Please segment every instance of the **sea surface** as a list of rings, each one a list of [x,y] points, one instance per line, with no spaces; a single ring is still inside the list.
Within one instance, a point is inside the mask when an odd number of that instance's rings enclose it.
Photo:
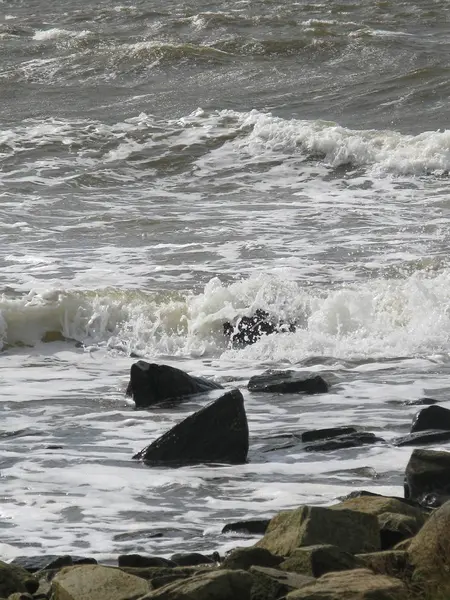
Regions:
[[[82,554],[108,561],[127,551],[167,556],[176,551],[222,552],[255,539],[221,535],[224,524],[243,518],[262,518],[303,503],[328,505],[355,488],[402,495],[403,472],[412,448],[394,448],[388,441],[407,432],[417,407],[402,404],[429,395],[450,408],[450,340],[449,181],[450,159],[450,4],[443,0],[210,1],[0,0],[0,558],[47,553]],[[248,463],[240,466],[203,465],[176,469],[150,468],[132,460],[132,455],[213,397],[194,398],[177,407],[137,412],[124,394],[134,356],[174,366],[244,391],[251,437]],[[276,442],[294,431],[353,424],[384,438],[388,443],[331,452],[308,453]],[[315,396],[249,394],[247,379],[269,368],[320,374],[331,384],[330,394]],[[222,333],[222,322],[251,314],[262,308],[277,320],[297,323],[297,331],[268,335],[246,348],[232,347]]]

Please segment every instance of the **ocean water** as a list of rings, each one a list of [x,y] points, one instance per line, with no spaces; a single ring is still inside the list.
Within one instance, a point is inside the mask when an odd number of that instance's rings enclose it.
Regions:
[[[303,503],[326,505],[356,488],[402,495],[403,472],[412,448],[394,448],[388,440],[407,432],[417,408],[401,403],[431,395],[450,408],[450,264],[449,260],[450,80],[450,6],[442,0],[402,2],[357,0],[317,2],[246,1],[76,1],[18,0],[0,3],[0,481],[0,556],[6,560],[23,554],[74,553],[109,561],[126,551],[160,555],[187,550],[208,552],[253,543],[254,539],[221,535],[223,524],[243,518],[262,518]],[[136,412],[124,393],[133,356],[168,364],[243,390],[252,438],[247,465],[151,469],[131,460],[132,455],[211,398],[195,398],[178,407]],[[387,439],[387,444],[323,453],[307,453],[275,443],[279,435],[336,425],[355,425]],[[332,386],[329,394],[309,397],[248,394],[246,387],[249,378],[270,367],[322,374]],[[222,322],[253,313],[259,307],[280,320],[297,322],[297,332],[272,334],[245,348],[232,348],[222,333]]]

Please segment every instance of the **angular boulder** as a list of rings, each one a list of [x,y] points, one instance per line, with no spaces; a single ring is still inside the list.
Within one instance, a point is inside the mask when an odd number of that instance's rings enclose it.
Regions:
[[[434,405],[423,409],[416,414],[412,422],[411,433],[428,430],[445,430],[450,431],[450,410],[438,405]]]
[[[351,554],[347,552],[345,552],[336,546],[324,544],[320,545],[306,546],[295,549],[288,558],[281,563],[279,568],[287,571],[305,574],[315,578],[319,577],[328,572],[355,569],[364,565]]]
[[[307,377],[300,373],[291,370],[285,371],[279,371],[269,370],[260,375],[254,376],[249,380],[248,389],[253,392],[276,393],[283,393],[290,394],[294,393],[317,394],[328,392],[329,386],[322,377],[318,375]]]
[[[421,502],[426,495],[432,493],[445,496],[450,494],[450,453],[448,452],[420,449],[416,449],[412,453],[405,472],[405,498]]]
[[[249,444],[249,432],[243,397],[240,391],[236,389],[225,394],[215,401],[188,417],[133,457],[153,466],[161,465],[174,466],[210,463],[242,464],[246,462]]]
[[[356,570],[327,573],[311,584],[290,593],[286,596],[286,600],[412,600],[405,585],[398,579],[382,575],[377,575],[367,569],[356,569]]]
[[[334,510],[330,508],[303,506],[295,510],[282,512],[272,518],[265,535],[255,546],[265,548],[274,554],[287,557],[291,555],[297,547],[321,544],[328,544],[338,546],[343,551],[351,553],[372,552],[380,549],[380,535],[377,517],[373,515],[350,510]]]
[[[97,565],[82,565],[84,566],[67,567],[61,570],[53,579],[51,584],[52,600],[88,600],[92,599],[99,600],[136,600],[148,592],[150,588],[148,582],[141,578],[128,574],[117,568]]]
[[[364,566],[379,574],[387,575],[399,578],[403,581],[409,581],[412,574],[412,568],[409,562],[407,551],[389,550],[385,551],[357,555],[355,558],[364,564]]]
[[[390,550],[399,543],[407,539],[412,537],[417,533],[424,522],[424,519],[420,524],[414,517],[393,513],[387,512],[378,515],[378,519],[380,527],[381,545],[381,550]]]
[[[132,396],[138,410],[166,401],[209,392],[216,389],[223,389],[221,385],[212,381],[190,375],[179,369],[166,365],[155,364],[140,360],[132,365],[130,371],[130,380],[126,392],[127,396]]]
[[[251,591],[254,579],[247,571],[233,570],[217,570],[199,574],[184,580],[180,580],[157,589],[142,597],[140,600],[150,600],[154,599],[165,600],[229,600],[233,599],[246,600],[251,600]]]
[[[450,501],[446,503],[432,513],[423,527],[412,540],[408,548],[409,559],[414,568],[413,580],[431,593],[438,590],[442,598],[450,597]]]

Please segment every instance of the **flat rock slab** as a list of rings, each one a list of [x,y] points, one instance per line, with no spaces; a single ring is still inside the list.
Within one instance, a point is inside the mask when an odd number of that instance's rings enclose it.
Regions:
[[[58,569],[67,566],[86,564],[97,564],[97,561],[93,558],[65,555],[44,555],[40,556],[23,556],[17,557],[9,564],[18,565],[24,568],[30,573],[34,573],[41,570]]]
[[[398,579],[382,575],[376,575],[368,569],[356,569],[356,570],[327,573],[321,577],[314,583],[292,592],[287,595],[287,600],[410,600],[410,596],[404,584]]]
[[[319,451],[331,451],[341,449],[357,447],[379,443],[385,443],[384,439],[378,437],[374,434],[369,432],[356,432],[337,436],[331,439],[319,440],[305,445],[304,450],[308,452]]]
[[[293,393],[316,394],[328,392],[329,387],[325,380],[319,375],[306,377],[302,374],[294,371],[268,371],[262,374],[253,377],[249,380],[248,389],[253,392],[274,393],[284,393],[288,394]]]
[[[442,443],[450,441],[450,431],[440,430],[428,430],[424,431],[419,431],[400,437],[392,439],[392,444],[399,447],[413,445],[421,445],[433,443]]]
[[[136,600],[146,594],[150,589],[147,581],[143,579],[127,573],[117,568],[97,565],[86,565],[82,566],[68,567],[63,569],[53,578],[51,586],[53,600]]]
[[[328,544],[337,546],[346,552],[353,553],[369,552],[380,550],[381,546],[378,521],[376,516],[357,511],[345,510],[333,510],[332,508],[303,506],[295,510],[281,512],[272,519],[265,535],[255,546],[265,548],[274,554],[288,557],[297,547],[321,544]]]
[[[177,466],[189,464],[214,463],[241,464],[246,462],[249,444],[249,432],[243,397],[238,389],[228,392],[212,403],[188,417],[133,457],[153,466]]]
[[[208,573],[204,573],[182,580],[169,584],[151,592],[139,600],[150,600],[154,599],[167,600],[251,600],[251,591],[253,583],[253,577],[245,571],[235,570],[216,570]]]
[[[339,436],[357,433],[357,430],[353,427],[333,427],[335,428],[330,428],[311,430],[303,432],[300,436],[300,438],[303,443],[314,442],[320,440],[327,440],[331,438],[335,438]]]
[[[137,408],[146,408],[162,402],[188,397],[209,392],[218,389],[223,389],[221,385],[212,381],[198,377],[192,376],[181,370],[171,366],[155,364],[140,360],[132,365],[130,371],[130,378],[126,393],[128,396],[132,396]]]

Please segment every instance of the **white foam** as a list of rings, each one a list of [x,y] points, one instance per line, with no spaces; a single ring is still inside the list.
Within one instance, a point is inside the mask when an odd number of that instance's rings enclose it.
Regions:
[[[78,31],[74,31],[57,28],[53,28],[45,30],[36,30],[33,36],[33,40],[42,41],[51,40],[63,38],[83,38],[90,34],[90,31],[86,30]]]

